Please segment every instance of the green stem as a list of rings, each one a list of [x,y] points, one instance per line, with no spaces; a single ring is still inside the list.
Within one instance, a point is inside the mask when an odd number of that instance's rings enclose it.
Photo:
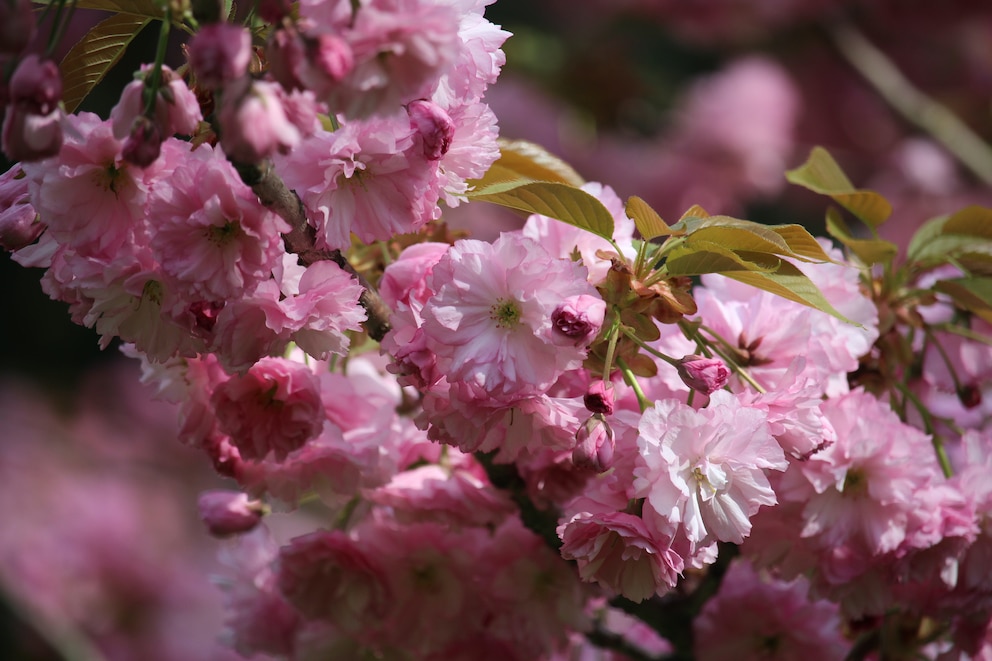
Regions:
[[[949,372],[955,387],[955,392],[961,394],[962,387],[956,371],[948,355],[942,345],[929,328],[925,328],[924,331],[927,342],[931,344],[936,348]]]
[[[617,357],[617,362],[624,377],[625,382],[634,390],[636,396],[642,413],[653,405],[645,396],[635,376],[632,371],[622,358]]]
[[[964,337],[971,340],[992,346],[992,337],[986,336],[964,327],[954,324],[947,323],[932,326],[931,328],[944,331]]]
[[[69,12],[63,19],[62,15],[66,2],[62,0],[59,4],[55,17],[53,21],[53,26],[45,52],[45,57],[50,57],[62,39],[69,24],[73,16],[76,6],[75,0],[69,1]]]
[[[633,341],[638,347],[660,359],[675,367],[677,367],[679,361],[655,349],[639,339],[633,331],[626,327],[622,327],[622,331],[625,336]]]
[[[953,472],[948,455],[939,434],[937,434],[933,423],[933,417],[927,408],[912,390],[904,384],[896,381],[894,385],[898,388],[905,398],[911,402],[920,414],[923,420],[925,430],[931,437],[933,446],[939,463],[943,473],[946,478],[952,477]]]
[[[731,346],[726,341],[711,329],[705,326],[699,327],[704,330],[715,338],[715,341],[708,343],[709,348],[715,353],[743,380],[758,392],[762,394],[767,393],[766,389],[755,380],[744,367],[739,364],[733,357],[720,346],[726,347]],[[693,331],[694,335],[688,339],[699,342],[700,339],[706,340],[698,330]]]
[[[156,102],[162,81],[162,71],[167,51],[172,18],[171,11],[167,6],[165,16],[162,20],[157,46],[154,64],[149,77],[145,82],[144,92],[145,110],[144,115],[150,118],[154,116]]]
[[[347,530],[351,518],[355,510],[361,501],[361,498],[356,496],[347,502],[344,507],[340,510],[335,518],[333,528],[336,530]]]
[[[616,313],[612,315],[612,319],[608,334],[609,339],[606,357],[604,361],[604,368],[602,380],[609,383],[612,371],[616,348],[619,336],[620,321],[619,320],[619,314]]]

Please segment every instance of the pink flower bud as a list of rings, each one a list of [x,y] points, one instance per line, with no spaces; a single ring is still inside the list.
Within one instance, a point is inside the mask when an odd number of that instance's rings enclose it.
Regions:
[[[612,466],[615,447],[614,431],[600,414],[595,414],[586,421],[576,434],[576,445],[573,451],[572,460],[575,467],[593,470],[599,473],[606,471]]]
[[[308,43],[309,60],[328,78],[334,82],[338,82],[351,72],[354,66],[354,54],[349,44],[339,37],[329,34],[321,34]]]
[[[33,243],[44,230],[46,225],[38,221],[37,214],[29,199],[28,188],[28,181],[19,167],[15,167],[0,176],[0,247],[10,251],[15,251]]]
[[[57,108],[47,115],[37,114],[18,105],[9,105],[7,109],[2,130],[2,148],[7,158],[13,161],[38,161],[58,154],[61,148],[63,139],[62,121],[62,111]]]
[[[283,107],[284,94],[278,84],[255,80],[244,94],[239,94],[226,90],[219,116],[221,128],[221,144],[226,154],[236,161],[246,163],[257,163],[277,152],[287,153],[301,141],[301,134],[294,124],[288,119]]]
[[[199,85],[207,89],[218,89],[224,85],[239,78],[247,73],[252,54],[250,34],[244,27],[224,22],[206,25],[194,36],[189,45],[189,62]]]
[[[572,341],[576,346],[593,340],[602,326],[605,316],[606,306],[603,300],[597,297],[583,294],[576,296],[571,296],[558,305],[552,314],[552,323],[556,335]]]
[[[721,360],[714,358],[708,358],[697,355],[687,355],[678,362],[677,369],[680,377],[685,384],[694,390],[709,395],[726,385],[730,373],[726,366]]]
[[[157,126],[150,119],[140,115],[135,121],[131,131],[122,148],[122,157],[126,161],[142,168],[149,166],[157,160],[161,152],[162,136]]]
[[[418,133],[423,142],[423,154],[429,160],[439,160],[448,150],[454,135],[455,125],[449,115],[438,105],[426,100],[416,100],[406,105],[411,125]]]
[[[606,415],[612,415],[614,411],[614,387],[612,383],[600,380],[592,383],[584,396],[584,405],[590,412]]]
[[[33,38],[36,30],[36,20],[32,10],[32,2],[28,0],[2,0],[0,4],[0,54],[9,55],[17,55],[27,47]]]
[[[61,75],[55,62],[49,59],[42,60],[37,54],[30,54],[23,59],[11,78],[9,89],[11,103],[22,107],[37,115],[47,115],[55,111],[62,94],[62,86]]]
[[[201,520],[205,523],[210,533],[216,536],[221,537],[248,532],[257,526],[265,512],[265,506],[260,501],[249,501],[247,494],[241,492],[224,490],[212,490],[201,493],[198,500],[198,507]]]

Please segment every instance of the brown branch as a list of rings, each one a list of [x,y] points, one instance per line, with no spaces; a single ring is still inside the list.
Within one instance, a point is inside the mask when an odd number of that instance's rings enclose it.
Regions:
[[[366,310],[368,319],[365,323],[366,332],[374,340],[381,341],[391,327],[389,320],[391,311],[372,286],[354,268],[340,250],[321,250],[316,247],[316,231],[307,221],[303,204],[295,192],[288,188],[269,162],[261,164],[233,163],[243,182],[251,187],[263,205],[272,210],[289,223],[292,229],[283,236],[287,251],[299,256],[300,263],[306,266],[319,261],[332,261],[359,281],[363,288],[359,302]]]

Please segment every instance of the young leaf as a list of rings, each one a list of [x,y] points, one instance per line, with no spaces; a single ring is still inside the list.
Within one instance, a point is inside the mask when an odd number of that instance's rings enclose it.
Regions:
[[[977,315],[992,324],[992,278],[985,278],[965,278],[940,281],[935,284],[935,289],[949,295],[961,307]]]
[[[523,181],[519,181],[497,183],[468,193],[469,199],[489,202],[530,214],[535,213],[557,219],[590,232],[611,241],[614,229],[613,217],[603,204],[595,197],[576,187],[561,182],[531,181]]]
[[[971,236],[988,240],[992,240],[992,209],[973,205],[964,208],[948,217],[944,227],[944,232],[954,234]]]
[[[718,243],[707,241],[688,241],[681,244],[666,256],[665,271],[670,276],[692,276],[710,273],[724,273],[730,271],[773,271],[779,268],[781,260],[771,255],[760,253],[746,253],[742,255]]]
[[[638,231],[645,240],[649,241],[660,236],[672,235],[672,231],[656,211],[642,199],[636,196],[631,196],[627,201],[625,208],[626,215],[633,220]]]
[[[138,15],[124,14],[115,14],[94,26],[69,51],[63,59],[60,67],[63,79],[63,102],[67,113],[73,113],[89,93],[121,58],[130,42],[152,19]]]
[[[932,219],[919,228],[910,241],[907,261],[926,267],[934,266],[952,261],[975,273],[989,273],[992,268],[992,210],[976,206],[970,206],[953,214]]]
[[[796,302],[827,313],[847,323],[856,324],[844,316],[831,305],[812,281],[796,267],[791,263],[783,261],[778,269],[773,272],[761,271],[730,271],[720,273],[725,276]]]
[[[514,173],[519,178],[537,181],[553,181],[569,184],[576,187],[582,186],[585,182],[572,167],[537,144],[521,140],[499,140],[501,156],[494,165]]]
[[[830,208],[827,213],[826,228],[829,234],[838,240],[867,265],[871,265],[879,263],[886,264],[891,262],[898,252],[898,247],[891,242],[881,239],[860,239],[853,236],[840,214],[835,208]]]
[[[821,194],[827,195],[871,227],[875,228],[886,220],[892,213],[891,204],[878,193],[870,190],[856,189],[830,154],[821,147],[815,147],[806,162],[797,168],[786,172],[786,179],[790,182]]]

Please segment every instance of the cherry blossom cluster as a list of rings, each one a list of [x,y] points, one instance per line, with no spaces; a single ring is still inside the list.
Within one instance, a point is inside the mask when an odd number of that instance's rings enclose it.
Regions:
[[[571,187],[611,218],[610,235],[537,213],[491,241],[451,235],[440,222],[443,211],[469,199],[500,155],[495,117],[483,99],[502,67],[505,32],[484,18],[485,0],[262,0],[251,28],[201,13],[189,21],[188,62],[171,69],[159,60],[142,68],[108,116],[61,113],[58,69],[32,55],[21,58],[8,83],[11,102],[4,124],[4,151],[18,163],[0,178],[0,240],[21,265],[44,268],[44,292],[67,305],[72,319],[141,361],[145,381],[179,409],[179,439],[198,450],[238,489],[203,493],[199,512],[213,535],[232,538],[226,547],[227,641],[241,654],[284,658],[535,659],[605,658],[607,648],[635,659],[693,653],[698,659],[781,658],[840,659],[851,649],[962,660],[992,654],[992,584],[987,575],[992,499],[985,475],[992,453],[989,327],[944,296],[916,294],[933,284],[934,269],[881,278],[860,259],[792,230],[797,259],[786,286],[752,286],[773,267],[704,269],[670,276],[661,240],[645,241],[643,215],[601,183]],[[788,241],[693,207],[675,233],[698,221],[747,239],[739,253],[719,245],[708,253],[733,260]],[[528,168],[566,179],[571,175],[550,154],[503,148]],[[304,525],[281,536],[273,512],[296,511]],[[48,143],[35,130],[18,117],[53,123]],[[496,177],[483,189],[496,197],[514,184]],[[534,211],[522,194],[507,205]]]

